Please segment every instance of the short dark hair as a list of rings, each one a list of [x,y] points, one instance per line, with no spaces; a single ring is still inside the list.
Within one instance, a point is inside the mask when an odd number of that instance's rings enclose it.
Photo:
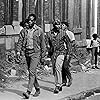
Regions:
[[[25,19],[24,23],[29,23],[29,19]]]
[[[93,34],[92,36],[95,40],[98,36],[97,34]]]
[[[29,21],[29,19],[25,19],[25,20],[20,22],[20,26],[24,27],[25,23],[28,23]]]
[[[33,16],[35,21],[36,19],[36,15],[34,14],[29,14],[28,18],[29,20],[29,17]]]
[[[67,22],[61,22],[61,24],[65,24],[68,28],[69,27],[69,23]]]
[[[54,20],[53,23],[53,25],[60,25],[60,21],[58,20]]]
[[[19,25],[23,27],[24,25],[24,21],[21,21]]]

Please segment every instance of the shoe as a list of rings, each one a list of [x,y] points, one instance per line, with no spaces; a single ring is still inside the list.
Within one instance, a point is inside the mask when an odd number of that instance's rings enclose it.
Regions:
[[[62,83],[62,86],[66,86],[66,83]]]
[[[68,82],[67,88],[68,87],[70,87],[72,83],[72,79],[71,78]]]
[[[39,96],[40,92],[40,88],[39,90],[35,90],[37,91],[33,94],[33,97],[35,97]]]
[[[62,86],[60,86],[58,87],[59,91],[62,91]]]
[[[25,98],[25,99],[29,99],[30,93],[26,92],[24,92],[23,95]]]
[[[57,85],[54,90],[54,94],[60,93],[59,92],[58,86]]]
[[[99,68],[96,66],[94,67],[97,69],[99,69],[100,69],[100,68]]]
[[[92,65],[92,69],[95,69],[94,65],[93,67]]]
[[[93,66],[90,68],[95,69],[95,65],[91,65]]]

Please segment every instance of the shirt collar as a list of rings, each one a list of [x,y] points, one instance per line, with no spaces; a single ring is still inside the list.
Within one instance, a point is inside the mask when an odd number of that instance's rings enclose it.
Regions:
[[[28,29],[31,31],[32,30],[36,31],[38,28],[38,27],[35,23],[33,27],[31,28],[33,29]]]

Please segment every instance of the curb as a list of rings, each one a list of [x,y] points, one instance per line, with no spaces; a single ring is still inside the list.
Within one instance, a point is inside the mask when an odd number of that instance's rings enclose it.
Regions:
[[[84,100],[88,97],[92,96],[96,93],[100,93],[100,87],[98,87],[93,89],[92,89],[81,92],[77,94],[73,95],[60,99],[58,100]]]

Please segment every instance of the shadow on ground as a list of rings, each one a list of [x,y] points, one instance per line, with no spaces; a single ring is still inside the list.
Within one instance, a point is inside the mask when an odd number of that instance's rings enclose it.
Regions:
[[[40,84],[40,88],[44,90],[46,90],[52,92],[54,91],[54,89],[50,87],[45,86],[41,86]],[[26,89],[27,88],[27,84],[23,84],[22,87],[23,85]]]
[[[12,89],[2,89],[4,88],[0,89],[0,92],[5,92],[6,91],[14,93],[22,97],[23,95],[22,96],[23,91]]]
[[[55,90],[53,88],[44,86],[41,86],[39,87],[50,92],[53,92]]]
[[[40,79],[39,78],[37,79],[43,82],[46,82],[52,84],[56,84],[54,82],[46,80]]]

